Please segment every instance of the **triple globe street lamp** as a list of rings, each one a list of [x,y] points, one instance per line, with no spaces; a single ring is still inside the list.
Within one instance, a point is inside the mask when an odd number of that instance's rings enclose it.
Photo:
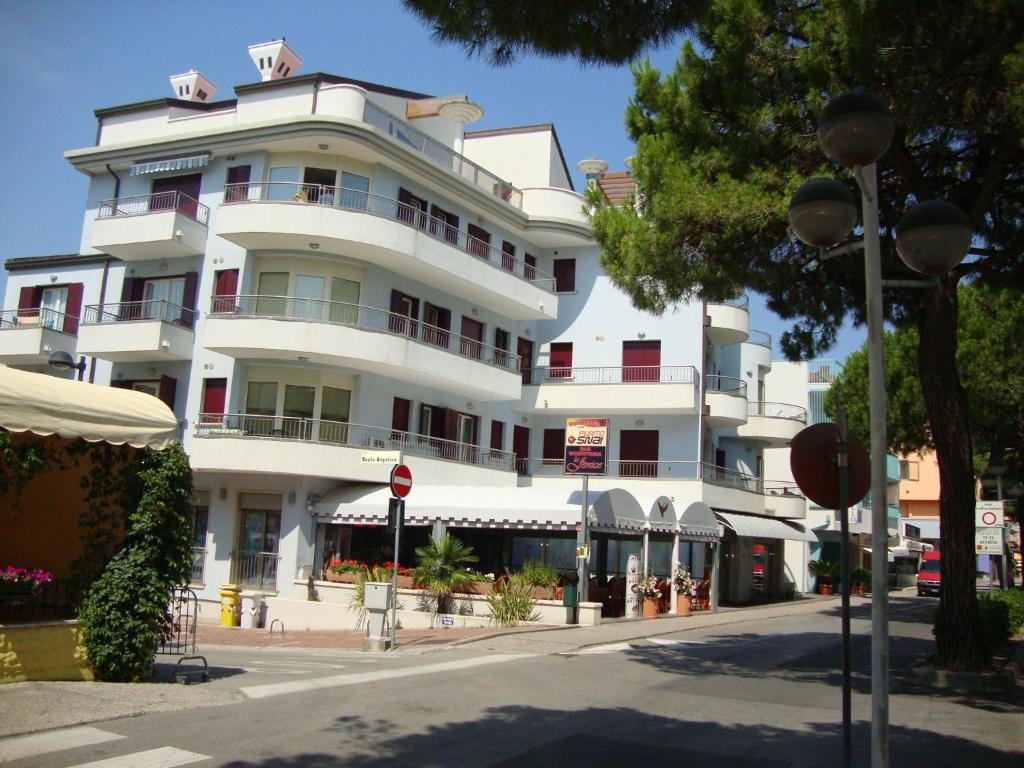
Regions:
[[[863,243],[836,249],[833,253],[864,247],[866,306],[868,333],[871,487],[872,589],[872,683],[871,766],[877,768],[888,767],[888,681],[889,671],[886,470],[887,436],[886,396],[884,378],[883,313],[876,162],[888,151],[896,125],[882,99],[865,91],[852,91],[833,99],[822,112],[817,131],[818,145],[828,158],[853,171],[860,191],[863,216]],[[963,261],[971,244],[972,232],[966,215],[948,201],[921,201],[908,210],[896,226],[896,250],[905,264],[914,271],[937,278]],[[831,178],[814,178],[802,184],[790,198],[789,221],[793,233],[805,244],[822,249],[822,258],[830,255],[826,249],[847,239],[859,216],[849,187]]]

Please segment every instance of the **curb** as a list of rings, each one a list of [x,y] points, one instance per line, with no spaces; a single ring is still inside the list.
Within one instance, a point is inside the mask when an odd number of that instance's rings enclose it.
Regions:
[[[924,661],[906,669],[905,675],[916,682],[936,688],[973,693],[1005,693],[1024,686],[1024,638],[1019,637],[1014,641],[1014,648],[1001,672],[948,671],[934,668]]]

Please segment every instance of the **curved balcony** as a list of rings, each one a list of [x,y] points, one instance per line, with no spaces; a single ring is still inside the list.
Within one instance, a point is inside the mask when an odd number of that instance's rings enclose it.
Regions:
[[[248,250],[291,250],[355,258],[396,272],[514,319],[554,319],[558,312],[553,279],[521,260],[467,234],[414,206],[359,190],[294,183],[227,184],[223,203],[218,210],[215,230],[218,235]]]
[[[789,482],[781,481],[764,481],[763,488],[765,514],[787,519],[802,519],[806,517],[807,501],[794,481]]]
[[[79,353],[116,363],[191,360],[194,346],[194,311],[160,300],[126,302],[86,306],[79,333]]]
[[[696,414],[698,405],[696,369],[692,366],[631,366],[627,367],[576,367],[564,368],[536,367],[525,373],[520,408],[526,411],[571,414],[590,411],[608,414]]]
[[[177,191],[102,201],[92,228],[90,243],[91,247],[127,262],[131,262],[199,255],[205,253],[208,229],[209,208],[189,196]]]
[[[766,447],[776,448],[788,446],[797,433],[806,426],[807,414],[804,408],[790,404],[767,402],[749,402],[748,407],[748,418],[745,424],[737,426],[737,437],[756,440],[766,443]]]
[[[205,471],[269,472],[308,476],[334,477],[371,482],[381,482],[382,465],[363,461],[363,453],[378,451],[401,451],[406,460],[415,457],[460,465],[459,470],[466,473],[468,467],[475,467],[478,472],[492,471],[511,472],[514,468],[514,454],[482,446],[423,436],[384,427],[315,419],[244,414],[200,414],[189,450],[192,468]]]
[[[742,342],[748,338],[749,332],[749,299],[745,294],[735,299],[722,302],[707,302],[706,307],[707,316],[705,321],[707,336],[711,343],[717,346],[725,346]]]
[[[748,370],[753,371],[759,368],[770,370],[772,366],[772,341],[770,335],[762,331],[751,329],[747,339],[743,343],[740,351],[741,359],[741,370]]]
[[[77,317],[46,308],[35,307],[0,311],[0,363],[7,365],[46,365],[52,353],[62,351],[74,356],[76,352],[79,321]]]
[[[705,421],[708,426],[715,427],[737,426],[746,422],[748,409],[747,399],[747,386],[745,382],[736,378],[717,375],[708,375],[705,380]]]
[[[204,347],[238,359],[295,361],[367,371],[428,387],[438,388],[482,400],[519,400],[521,383],[518,356],[470,338],[382,309],[338,302],[281,296],[213,297],[204,328]]]

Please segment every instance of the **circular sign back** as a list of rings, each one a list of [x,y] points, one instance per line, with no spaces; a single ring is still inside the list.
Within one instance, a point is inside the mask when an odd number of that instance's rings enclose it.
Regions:
[[[838,469],[836,463],[838,436],[838,427],[832,423],[820,423],[801,430],[792,440],[790,458],[791,469],[794,479],[807,498],[824,508],[833,510],[839,507]],[[848,494],[847,505],[852,506],[864,498],[870,487],[870,458],[862,443],[854,435],[849,435],[847,441],[848,463]]]
[[[412,486],[412,479],[411,470],[405,464],[397,464],[392,470],[390,478],[390,486],[392,494],[399,498],[403,498],[407,496],[411,490]]]

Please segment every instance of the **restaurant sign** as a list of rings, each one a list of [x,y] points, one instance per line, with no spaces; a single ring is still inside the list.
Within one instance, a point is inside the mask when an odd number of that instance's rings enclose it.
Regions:
[[[606,469],[608,418],[571,418],[566,421],[564,460],[564,472],[568,475],[605,475]]]

